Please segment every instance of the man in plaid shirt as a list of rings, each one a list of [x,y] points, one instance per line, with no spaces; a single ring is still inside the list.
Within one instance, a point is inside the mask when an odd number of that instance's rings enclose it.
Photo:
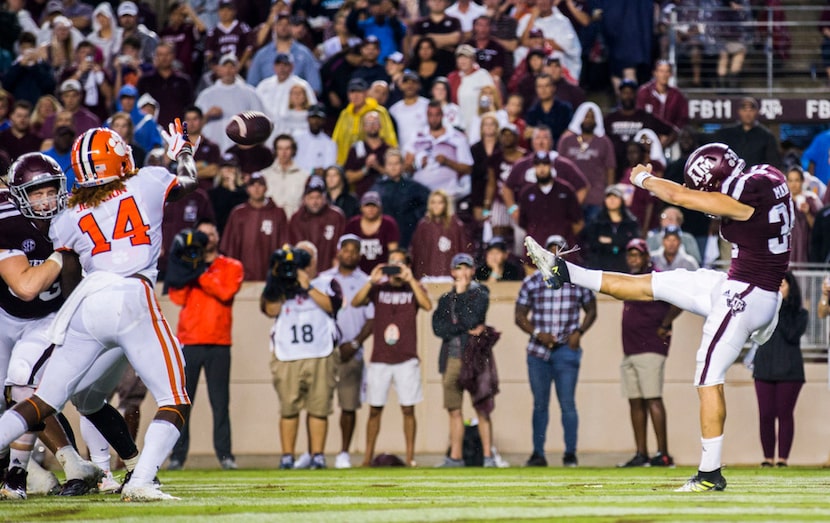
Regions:
[[[550,289],[544,282],[540,271],[524,279],[515,308],[515,324],[531,336],[527,349],[527,360],[530,386],[534,399],[532,423],[533,441],[533,453],[525,466],[547,466],[544,450],[546,433],[549,419],[549,405],[552,381],[555,385],[557,397],[560,405],[565,444],[563,466],[577,467],[576,451],[578,416],[575,404],[575,391],[582,353],[580,343],[582,334],[596,321],[597,312],[595,295],[590,291],[567,283],[559,290]],[[546,248],[555,253],[567,247],[565,239],[558,235],[551,235],[546,242]],[[580,324],[580,309],[586,312]]]

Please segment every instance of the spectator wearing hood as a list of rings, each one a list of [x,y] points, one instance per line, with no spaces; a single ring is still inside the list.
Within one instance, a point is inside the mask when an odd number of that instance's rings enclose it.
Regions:
[[[565,134],[561,137],[557,149],[560,155],[571,160],[579,168],[590,184],[588,192],[582,203],[586,222],[592,221],[599,213],[604,203],[606,187],[614,183],[616,166],[616,158],[613,145],[605,133],[602,112],[597,104],[590,102],[585,102],[577,108]]]

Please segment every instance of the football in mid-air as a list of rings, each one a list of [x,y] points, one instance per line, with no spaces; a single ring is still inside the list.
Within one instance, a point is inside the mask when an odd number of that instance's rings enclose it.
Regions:
[[[232,117],[226,126],[226,135],[234,142],[241,145],[256,145],[261,143],[269,137],[273,129],[273,124],[269,117],[263,113],[258,111],[247,111],[236,114]]]

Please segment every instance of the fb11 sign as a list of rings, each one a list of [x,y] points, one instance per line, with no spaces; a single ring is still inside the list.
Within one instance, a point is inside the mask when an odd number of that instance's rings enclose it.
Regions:
[[[759,98],[757,99],[759,107],[758,118],[761,122],[779,123],[809,123],[822,122],[830,119],[830,100],[824,99]],[[688,101],[689,119],[697,123],[720,122],[730,122],[738,119],[738,111],[742,97],[728,98],[692,99]]]

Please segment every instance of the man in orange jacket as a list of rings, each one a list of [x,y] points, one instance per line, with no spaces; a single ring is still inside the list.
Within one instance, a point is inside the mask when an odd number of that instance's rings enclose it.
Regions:
[[[218,252],[219,234],[215,223],[203,219],[195,229],[207,236],[207,243],[200,249],[197,273],[201,273],[181,287],[171,287],[169,291],[170,301],[182,307],[179,317],[177,335],[182,344],[185,361],[186,386],[189,397],[194,401],[200,372],[204,368],[213,417],[214,448],[222,469],[236,469],[237,465],[231,450],[231,436],[229,412],[229,393],[230,359],[233,301],[243,282],[243,265],[237,260],[223,256]],[[187,456],[189,445],[189,423],[185,423],[178,441],[173,449],[168,465],[168,470],[181,469]]]

